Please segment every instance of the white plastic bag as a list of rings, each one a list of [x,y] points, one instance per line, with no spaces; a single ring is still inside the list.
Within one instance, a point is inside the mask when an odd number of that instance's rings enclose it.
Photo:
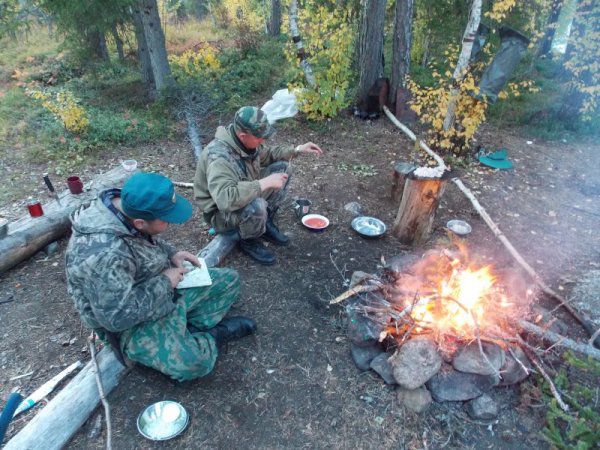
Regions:
[[[278,120],[295,116],[298,112],[297,100],[295,94],[287,89],[280,89],[272,97],[272,99],[268,101],[260,109],[266,113],[269,123],[272,124]]]

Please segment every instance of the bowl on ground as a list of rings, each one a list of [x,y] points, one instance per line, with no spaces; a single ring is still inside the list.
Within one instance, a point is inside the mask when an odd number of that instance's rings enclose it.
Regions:
[[[322,215],[316,214],[308,214],[303,216],[301,220],[304,226],[312,231],[322,231],[328,227],[330,223],[329,219]]]
[[[351,227],[360,235],[367,238],[377,238],[381,236],[385,233],[387,228],[385,224],[380,220],[374,217],[366,216],[359,216],[352,220]]]
[[[189,421],[189,417],[186,410],[179,403],[172,401],[160,401],[149,406],[138,416],[137,425],[139,432],[148,439],[158,441],[162,441],[170,439],[180,434],[187,426]]]
[[[456,220],[451,220],[447,222],[447,228],[454,233],[459,236],[465,236],[471,233],[472,229],[470,225],[466,221],[460,220],[454,219]]]

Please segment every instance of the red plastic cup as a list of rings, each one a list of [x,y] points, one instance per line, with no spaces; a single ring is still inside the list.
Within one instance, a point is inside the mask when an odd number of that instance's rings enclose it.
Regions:
[[[29,200],[27,204],[28,209],[31,217],[39,217],[44,215],[44,214],[41,203],[37,200]]]
[[[75,195],[81,194],[83,191],[83,183],[79,177],[77,176],[71,176],[67,178],[67,185],[69,189],[70,192]]]

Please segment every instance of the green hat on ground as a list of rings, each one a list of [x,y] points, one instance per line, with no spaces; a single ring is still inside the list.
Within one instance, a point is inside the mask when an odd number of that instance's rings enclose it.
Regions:
[[[166,222],[179,224],[188,220],[192,214],[192,206],[190,202],[175,192],[173,183],[167,177],[152,173],[137,173],[130,177],[121,190],[121,204],[124,214],[133,219],[143,219],[149,221],[159,219]]]
[[[247,133],[259,138],[267,138],[275,133],[275,129],[269,124],[266,113],[256,107],[246,106],[241,108],[236,112],[233,123],[235,131]]]

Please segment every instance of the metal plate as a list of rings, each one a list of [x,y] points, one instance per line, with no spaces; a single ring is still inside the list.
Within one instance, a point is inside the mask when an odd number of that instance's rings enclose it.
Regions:
[[[148,406],[138,417],[137,422],[137,426],[140,433],[145,437],[151,440],[160,441],[171,439],[180,434],[187,426],[189,421],[189,417],[186,410],[179,403],[172,401],[161,401]]]
[[[368,237],[378,237],[382,236],[385,232],[387,228],[385,224],[380,220],[376,218],[367,216],[359,216],[352,221],[351,226],[356,232],[363,236]]]
[[[464,236],[470,234],[472,230],[471,226],[466,222],[462,220],[451,220],[447,222],[447,228],[456,234],[460,236]]]

